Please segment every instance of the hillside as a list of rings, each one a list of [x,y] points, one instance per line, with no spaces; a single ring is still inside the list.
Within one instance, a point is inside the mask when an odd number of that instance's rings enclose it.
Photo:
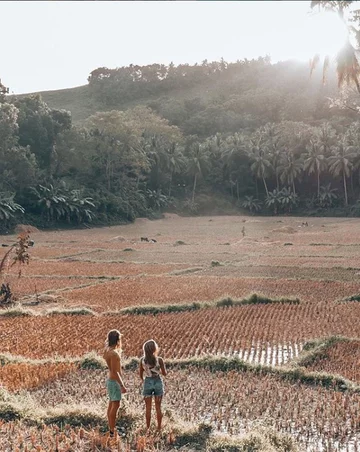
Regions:
[[[64,109],[71,112],[72,116],[73,122],[79,124],[91,115],[99,111],[107,111],[113,109],[127,110],[138,105],[146,105],[157,100],[162,95],[153,94],[149,94],[139,99],[121,101],[116,105],[106,106],[102,100],[95,98],[88,84],[76,87],[57,90],[44,91],[25,94],[16,97],[22,97],[39,94],[43,100],[50,108],[59,109]],[[176,89],[166,93],[166,98],[183,99],[192,99],[198,96],[204,99],[208,99],[211,91],[212,85],[204,81],[200,86],[185,88],[187,89]]]
[[[180,67],[171,81],[170,76],[160,79],[153,67],[162,69],[162,65],[154,65],[143,67],[134,67],[142,73],[140,80],[134,80],[134,73],[128,74],[132,67],[115,69],[99,68],[91,73],[89,84],[73,88],[38,92],[44,101],[52,108],[69,110],[72,114],[73,122],[78,124],[94,113],[113,109],[124,110],[140,105],[147,105],[174,124],[183,129],[187,135],[196,133],[204,136],[208,135],[212,120],[216,116],[226,116],[225,121],[232,124],[220,130],[219,124],[224,122],[224,117],[215,119],[217,131],[234,131],[245,126],[253,126],[252,121],[248,124],[249,117],[255,118],[258,127],[259,116],[264,116],[262,122],[284,120],[301,120],[307,122],[317,119],[329,119],[328,107],[324,109],[328,96],[337,94],[335,71],[329,70],[327,82],[324,86],[321,81],[322,75],[320,69],[310,78],[308,65],[292,61],[270,64],[264,59],[255,60],[228,64],[226,69],[213,70],[214,63]],[[206,124],[206,130],[197,130],[185,123],[194,121]],[[170,74],[170,67],[165,68]]]
[[[89,92],[89,87],[86,85],[85,85],[72,88],[39,92],[26,94],[27,95],[39,94],[49,107],[59,109],[64,109],[71,112],[74,122],[80,122],[85,119],[93,113],[100,110],[101,106],[90,97]],[[25,97],[25,95],[21,95],[20,97]]]

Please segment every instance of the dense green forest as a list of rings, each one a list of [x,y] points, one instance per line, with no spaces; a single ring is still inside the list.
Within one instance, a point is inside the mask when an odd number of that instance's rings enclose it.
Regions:
[[[26,96],[8,96],[4,88],[0,104],[0,220],[2,229],[9,229],[17,222],[28,222],[42,227],[59,225],[104,224],[132,220],[138,216],[158,217],[165,208],[183,214],[254,212],[261,214],[360,215],[360,118],[356,108],[344,108],[338,100],[339,91],[335,72],[330,67],[324,84],[322,70],[315,70],[311,76],[308,65],[290,61],[273,64],[267,56],[253,60],[204,62],[200,64],[131,66],[114,69],[98,68],[90,73],[87,86]]]

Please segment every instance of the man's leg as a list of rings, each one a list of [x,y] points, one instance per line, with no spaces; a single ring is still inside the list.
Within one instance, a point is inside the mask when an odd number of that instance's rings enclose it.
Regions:
[[[109,403],[111,404],[109,415],[109,424],[110,434],[114,434],[115,429],[117,412],[119,408],[120,404],[120,401],[113,401]]]

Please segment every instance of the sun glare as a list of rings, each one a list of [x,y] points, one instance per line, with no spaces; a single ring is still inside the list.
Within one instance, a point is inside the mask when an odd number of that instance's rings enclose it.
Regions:
[[[318,54],[322,57],[328,56],[331,57],[335,57],[347,40],[348,34],[346,26],[338,16],[336,13],[326,12],[322,12],[308,17],[306,31],[304,35],[305,44],[311,53],[308,57]]]

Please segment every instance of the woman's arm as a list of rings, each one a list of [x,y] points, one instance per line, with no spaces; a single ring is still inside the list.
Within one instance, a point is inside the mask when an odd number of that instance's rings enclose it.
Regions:
[[[166,367],[165,369],[165,364],[162,358],[159,357],[159,363],[162,374],[162,375],[166,376],[167,374]]]

